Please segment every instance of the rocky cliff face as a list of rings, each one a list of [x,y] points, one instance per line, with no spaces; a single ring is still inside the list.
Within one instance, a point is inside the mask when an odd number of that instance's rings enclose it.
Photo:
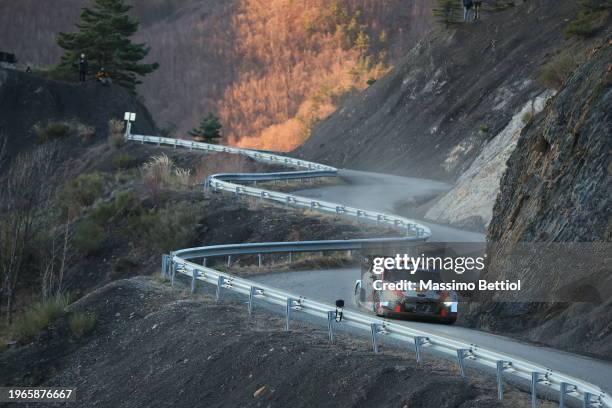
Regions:
[[[608,42],[593,53],[589,60],[577,70],[566,85],[538,117],[527,126],[519,138],[517,146],[510,158],[493,211],[493,217],[488,232],[489,245],[496,245],[487,279],[498,279],[509,267],[510,259],[499,254],[513,250],[525,242],[569,242],[582,243],[603,242],[609,256],[612,226],[611,221],[611,191],[612,107],[612,47]],[[514,334],[557,347],[612,357],[612,343],[609,338],[612,331],[612,299],[604,295],[598,303],[596,298],[586,299],[587,303],[526,304],[504,303],[489,303],[475,307],[470,317],[473,324],[482,328]],[[596,289],[605,294],[612,284],[612,278],[608,272],[597,278]],[[568,282],[571,276],[561,276]]]
[[[536,120],[527,127],[508,163],[508,169],[502,180],[502,187],[494,208],[494,217],[489,230],[489,240],[511,244],[517,241],[554,241],[573,242],[609,241],[611,237],[609,224],[611,183],[610,174],[610,151],[612,147],[612,109],[611,74],[612,46],[606,45],[592,56],[592,60],[583,65],[554,100]]]
[[[460,176],[453,188],[447,193],[425,214],[425,218],[438,222],[481,231],[485,231],[491,219],[494,204],[500,188],[500,180],[506,169],[506,163],[515,148],[522,130],[533,115],[542,111],[546,102],[554,92],[545,91],[540,95],[527,102],[513,117],[505,128],[491,140],[485,144],[480,153],[469,168]]]
[[[544,90],[536,81],[540,66],[564,43],[563,29],[579,5],[574,2],[554,2],[546,0],[534,0],[500,12],[487,10],[480,22],[473,24],[463,24],[449,31],[443,31],[420,42],[390,74],[350,101],[321,124],[306,143],[297,152],[303,157],[324,161],[338,166],[455,181],[477,158],[485,146],[506,128],[521,109]]]

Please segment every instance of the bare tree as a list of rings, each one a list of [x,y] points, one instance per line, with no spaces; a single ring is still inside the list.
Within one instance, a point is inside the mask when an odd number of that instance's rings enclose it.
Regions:
[[[73,235],[73,231],[70,227],[71,216],[67,215],[65,223],[55,228],[51,234],[51,242],[40,249],[40,274],[41,294],[43,299],[46,300],[62,293],[64,288],[64,279],[65,273],[72,261],[72,248],[71,244]]]
[[[31,152],[21,154],[8,164],[8,168],[0,177],[0,276],[1,280],[0,295],[6,319],[10,323],[14,307],[15,293],[26,258],[32,247],[33,238],[43,225],[45,220],[49,220],[48,211],[55,184],[52,179],[58,164],[58,151],[56,146],[52,144],[46,144]]]

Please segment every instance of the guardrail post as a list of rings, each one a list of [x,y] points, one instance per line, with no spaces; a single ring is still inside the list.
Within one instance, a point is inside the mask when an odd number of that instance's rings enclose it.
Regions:
[[[227,264],[228,269],[231,265],[231,261],[232,259],[231,255],[228,255]]]
[[[292,252],[289,252],[289,263],[292,263]]]
[[[471,354],[471,350],[469,349],[458,349],[457,351],[457,355],[460,372],[460,375],[464,378],[466,378],[466,374],[465,359],[467,357]]]
[[[291,319],[293,303],[294,299],[290,298],[287,298],[286,307],[286,314],[285,331],[289,331],[290,329],[290,319]]]
[[[576,391],[576,386],[566,382],[561,382],[560,385],[560,393],[559,408],[565,408],[567,400],[567,396],[573,392]]]
[[[537,384],[541,382],[545,382],[547,380],[547,376],[544,374],[537,372],[532,372],[531,389],[531,400],[532,408],[537,408],[538,406],[537,389]]]
[[[375,323],[371,323],[371,338],[373,350],[374,354],[378,354],[378,340],[377,336],[378,332],[378,328],[380,325]]]
[[[159,147],[161,144],[161,137],[158,137],[157,146]]]
[[[174,139],[174,148],[176,151],[177,143],[177,139]]]
[[[379,350],[378,336],[383,334],[387,334],[387,331],[385,327],[384,323],[372,323],[371,325],[372,341],[373,350],[375,354],[378,354]]]
[[[600,401],[594,401],[593,399],[594,395],[589,392],[585,392],[584,394],[583,403],[583,408],[592,408],[595,406],[599,407],[603,405],[599,404]],[[593,405],[593,404],[597,404],[598,405]]]
[[[196,290],[196,281],[197,283],[198,272],[196,268],[193,268],[192,271],[192,276],[191,289],[191,293],[194,294]]]
[[[498,398],[500,401],[503,400],[503,395],[504,397],[503,390],[503,371],[508,368],[512,366],[511,362],[499,360],[498,362],[497,360],[497,366],[496,371],[497,373],[496,378],[497,380]]]
[[[222,294],[223,286],[225,283],[225,279],[223,276],[219,276],[218,279],[216,291],[216,301],[218,302],[220,299]]]
[[[260,254],[262,253],[258,254],[258,267],[261,268],[262,266],[262,254]]]
[[[418,336],[414,337],[415,350],[416,358],[417,365],[421,363],[422,359],[422,352],[421,348],[429,342],[429,338],[427,337]]]
[[[167,278],[168,274],[167,268],[168,266],[168,255],[164,254],[162,256],[161,273],[163,278]]]
[[[249,315],[251,315],[253,310],[254,302],[256,296],[261,290],[254,286],[251,286],[250,289],[249,293],[248,310]]]
[[[177,267],[176,263],[172,260],[171,261],[171,277],[170,275],[171,282],[171,286],[174,287],[174,281]]]
[[[335,316],[336,312],[334,311],[328,311],[327,316],[328,314],[328,338],[330,343],[333,343],[334,338],[333,325],[335,321]]]

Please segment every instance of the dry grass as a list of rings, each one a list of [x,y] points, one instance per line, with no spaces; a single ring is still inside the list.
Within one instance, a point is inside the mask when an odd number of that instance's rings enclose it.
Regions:
[[[61,316],[64,312],[65,307],[69,304],[68,296],[58,295],[45,301],[37,302],[27,307],[19,317],[7,328],[14,340],[24,341],[36,336],[54,320]]]
[[[192,187],[191,170],[177,167],[171,158],[164,154],[161,155],[152,157],[150,161],[144,164],[142,168],[143,180],[150,191],[155,192],[165,189],[171,189],[180,190]]]
[[[125,128],[124,122],[117,119],[111,119],[108,123],[108,139],[109,143],[112,147],[117,148],[123,145],[125,141],[123,133]]]
[[[69,325],[72,332],[75,337],[79,338],[87,334],[93,330],[96,324],[96,316],[91,314],[81,313],[75,313],[70,316],[69,321]]]

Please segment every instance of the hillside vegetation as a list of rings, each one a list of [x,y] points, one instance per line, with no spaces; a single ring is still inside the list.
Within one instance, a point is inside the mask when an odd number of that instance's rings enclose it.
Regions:
[[[241,145],[288,150],[294,148],[307,137],[313,124],[333,111],[343,96],[352,90],[366,88],[367,82],[381,76],[429,27],[429,8],[427,0],[417,0],[407,3],[400,0],[313,0],[305,1],[283,0],[211,0],[199,1],[160,0],[154,1],[134,0],[134,12],[143,24],[137,39],[153,46],[148,60],[161,63],[159,70],[148,78],[140,89],[159,125],[180,136],[195,125],[209,112],[217,112],[221,119],[225,138]],[[0,49],[14,51],[22,63],[41,65],[57,63],[61,54],[54,42],[59,31],[73,31],[81,8],[90,2],[86,0],[58,0],[50,11],[36,0],[0,0]]]

